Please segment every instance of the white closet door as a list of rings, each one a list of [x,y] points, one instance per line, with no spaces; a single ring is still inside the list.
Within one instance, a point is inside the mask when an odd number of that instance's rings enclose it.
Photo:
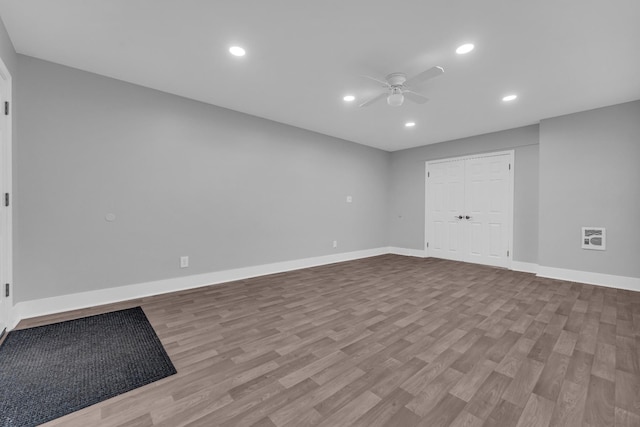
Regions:
[[[464,161],[453,161],[434,164],[429,168],[428,191],[430,202],[428,206],[427,216],[429,220],[427,226],[429,227],[428,234],[432,237],[429,248],[432,256],[455,260],[464,260],[465,254],[464,232],[463,228],[465,224],[458,217],[463,215],[465,199],[464,184]]]
[[[468,247],[465,261],[503,267],[508,266],[509,233],[508,228],[509,202],[509,155],[469,159],[465,161],[465,220],[467,224]]]
[[[513,177],[511,168],[513,153],[504,152],[482,156],[454,159],[427,163],[426,208],[426,230],[427,254],[434,257],[505,267],[510,267],[510,248],[512,229],[512,193]]]

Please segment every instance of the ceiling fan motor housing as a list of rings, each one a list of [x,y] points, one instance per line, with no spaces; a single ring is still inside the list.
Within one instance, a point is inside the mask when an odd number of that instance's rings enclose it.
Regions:
[[[403,86],[407,79],[406,75],[403,73],[390,73],[386,78],[387,81],[391,87],[399,87]]]

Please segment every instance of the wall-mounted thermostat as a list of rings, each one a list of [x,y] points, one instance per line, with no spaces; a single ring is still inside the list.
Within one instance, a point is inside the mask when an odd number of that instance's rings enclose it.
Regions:
[[[606,232],[605,228],[599,227],[582,227],[582,249],[599,250],[605,250],[606,246]]]

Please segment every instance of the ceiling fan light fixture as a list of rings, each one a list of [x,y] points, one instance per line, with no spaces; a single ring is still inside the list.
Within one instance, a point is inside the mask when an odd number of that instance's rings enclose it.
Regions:
[[[403,94],[399,91],[395,91],[387,97],[387,101],[388,105],[393,106],[400,106],[403,104],[404,98]]]
[[[474,49],[474,45],[471,43],[467,43],[460,46],[456,49],[456,53],[459,54],[465,54],[470,52]]]
[[[351,95],[347,95],[343,97],[343,100],[346,102],[351,102],[355,100],[355,96]]]

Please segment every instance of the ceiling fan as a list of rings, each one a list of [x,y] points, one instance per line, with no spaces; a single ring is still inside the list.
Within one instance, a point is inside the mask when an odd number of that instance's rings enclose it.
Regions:
[[[406,74],[397,72],[387,75],[384,81],[368,76],[362,76],[383,85],[382,86],[388,90],[366,101],[358,106],[365,107],[370,105],[381,99],[386,97],[388,105],[393,106],[400,106],[403,104],[405,97],[410,100],[419,104],[422,104],[428,101],[428,98],[421,94],[409,89],[412,86],[438,76],[445,72],[441,66],[436,66],[422,72],[407,80]]]

